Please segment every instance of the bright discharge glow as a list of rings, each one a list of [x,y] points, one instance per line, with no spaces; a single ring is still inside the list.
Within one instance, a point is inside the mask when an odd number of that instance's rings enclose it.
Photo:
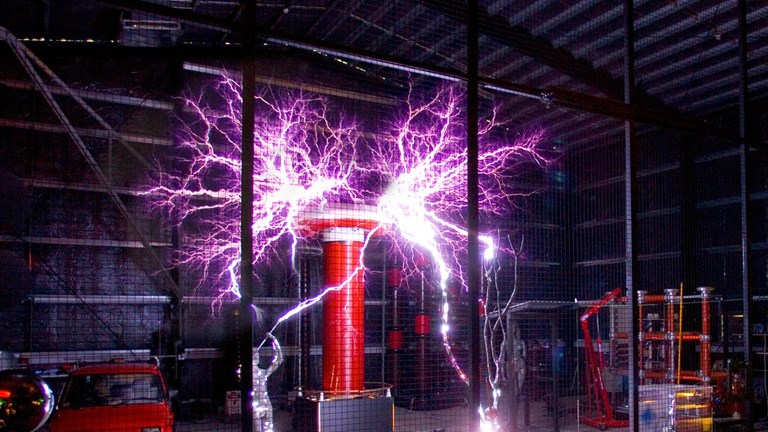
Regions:
[[[363,198],[352,186],[351,178],[356,169],[357,136],[353,124],[331,123],[328,119],[326,101],[314,96],[302,95],[268,98],[264,95],[257,98],[258,118],[255,125],[253,222],[254,245],[254,262],[268,262],[280,258],[279,249],[287,245],[294,257],[298,238],[296,230],[298,213],[313,206],[323,206],[330,199],[345,202],[362,202]],[[164,209],[178,222],[195,219],[199,227],[199,234],[186,244],[177,264],[184,264],[200,268],[205,276],[227,284],[219,287],[218,301],[228,295],[240,296],[238,287],[240,260],[240,155],[241,107],[240,86],[233,79],[223,79],[197,99],[186,99],[186,108],[193,111],[196,121],[186,126],[180,145],[183,154],[176,161],[182,169],[175,173],[165,172],[148,194],[163,199],[154,203]]]
[[[511,293],[502,293],[499,277],[501,266],[498,260],[486,261],[483,266],[484,271],[482,287],[481,302],[483,322],[483,336],[487,375],[487,383],[490,387],[490,404],[485,410],[481,410],[481,415],[483,430],[499,430],[500,426],[498,422],[498,403],[501,396],[500,383],[506,372],[511,391],[515,393],[520,391],[524,377],[524,350],[520,335],[518,323],[514,321],[510,324],[507,320],[507,314],[509,309],[513,304],[518,288],[518,266],[519,254],[523,247],[523,242],[515,249],[510,243],[508,250],[512,260],[514,273]],[[489,309],[489,304],[496,305]]]
[[[467,193],[466,183],[467,161],[465,147],[462,99],[453,86],[438,92],[430,99],[422,100],[412,93],[408,97],[406,115],[393,125],[394,134],[375,148],[376,155],[370,168],[382,172],[390,180],[388,188],[378,201],[378,207],[383,219],[397,228],[397,234],[410,246],[427,253],[437,270],[442,298],[441,323],[441,334],[452,365],[465,383],[469,380],[451,353],[449,316],[448,285],[452,276],[465,286],[462,254],[466,245],[467,232],[462,223],[462,214],[466,211]],[[526,161],[533,161],[543,166],[548,162],[537,151],[542,138],[542,131],[520,137],[509,145],[492,141],[492,127],[497,126],[495,117],[485,121],[485,127],[479,129],[481,150],[478,160],[478,169],[482,184],[478,207],[486,214],[501,215],[508,210],[518,192],[514,191],[514,165]],[[498,246],[489,235],[479,235],[485,259],[493,259]]]
[[[289,250],[293,267],[304,218],[335,205],[366,205],[375,208],[380,227],[367,232],[366,243],[380,230],[392,237],[394,246],[409,268],[415,255],[426,256],[437,271],[442,298],[440,328],[444,346],[461,380],[468,380],[451,352],[448,292],[449,282],[465,287],[467,174],[463,96],[456,86],[435,90],[430,98],[411,90],[404,102],[405,110],[382,131],[364,136],[355,123],[347,121],[329,107],[327,100],[314,95],[265,91],[257,97],[254,155],[254,262],[263,263],[284,259],[279,252]],[[180,145],[183,154],[177,160],[178,171],[164,174],[147,194],[160,199],[155,203],[177,222],[195,220],[199,231],[185,247],[177,263],[198,267],[204,276],[222,282],[216,299],[238,294],[239,253],[241,100],[239,83],[224,77],[197,98],[185,100],[196,121],[187,124]],[[516,165],[526,162],[546,166],[549,161],[538,152],[544,133],[539,130],[510,140],[499,139],[495,112],[481,124],[479,164],[480,184],[479,207],[482,215],[502,215],[514,206]],[[504,249],[489,235],[479,235],[484,259],[491,260]],[[342,289],[343,283],[285,313],[274,326],[319,301],[328,291]],[[364,270],[362,256],[356,272]]]

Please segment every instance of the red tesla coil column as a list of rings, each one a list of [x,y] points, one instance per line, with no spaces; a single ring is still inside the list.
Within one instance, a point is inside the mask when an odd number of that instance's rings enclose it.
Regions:
[[[326,288],[340,286],[339,290],[329,292],[323,302],[323,389],[332,394],[344,394],[364,390],[364,273],[362,268],[358,269],[365,233],[362,228],[342,227],[333,227],[322,230],[324,275]]]
[[[322,362],[323,366],[322,389],[329,396],[353,396],[365,391],[364,372],[365,346],[364,341],[364,269],[361,257],[367,235],[379,227],[374,206],[333,204],[307,212],[299,218],[299,231],[303,236],[319,235],[322,245],[324,290],[332,289],[323,297],[323,349]]]
[[[298,218],[297,232],[304,237],[317,235],[322,243],[323,286],[322,361],[323,374],[321,391],[305,388],[295,401],[295,414],[292,422],[293,430],[297,432],[343,431],[394,432],[394,405],[387,386],[366,388],[364,367],[365,363],[364,315],[365,303],[364,265],[362,261],[363,250],[369,237],[382,234],[383,225],[378,221],[377,208],[363,205],[337,204],[327,204],[319,208],[308,210]]]

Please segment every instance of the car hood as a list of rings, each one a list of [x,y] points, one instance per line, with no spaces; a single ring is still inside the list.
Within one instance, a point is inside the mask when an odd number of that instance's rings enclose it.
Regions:
[[[51,432],[138,432],[143,427],[159,426],[166,430],[170,431],[173,423],[173,415],[169,407],[165,404],[136,404],[134,405],[121,405],[94,407],[78,409],[67,408],[57,410],[53,417],[50,428]]]

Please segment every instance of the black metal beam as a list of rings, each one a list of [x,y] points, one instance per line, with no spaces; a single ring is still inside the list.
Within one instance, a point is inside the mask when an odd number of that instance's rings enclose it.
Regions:
[[[607,70],[596,68],[586,60],[575,57],[571,52],[561,48],[556,48],[547,40],[533,35],[530,30],[519,26],[513,25],[505,17],[492,15],[485,10],[481,10],[478,17],[480,33],[485,36],[517,51],[543,64],[618,100],[622,98],[623,86],[622,81],[613,77]],[[466,18],[462,0],[421,0],[421,4],[434,11],[450,17],[463,23]],[[645,94],[640,94],[635,96],[645,102],[654,101],[653,106],[662,106],[662,103]]]
[[[637,367],[639,352],[634,347],[639,347],[639,326],[638,322],[639,306],[637,292],[639,288],[635,283],[638,272],[637,267],[637,255],[638,251],[636,230],[637,224],[637,211],[639,207],[638,188],[636,178],[638,159],[638,147],[635,141],[635,125],[633,121],[627,119],[624,126],[625,132],[625,171],[624,175],[625,207],[625,283],[627,293],[630,327],[630,341],[628,375],[629,423],[630,429],[634,432],[639,430],[639,372]],[[624,103],[631,106],[634,100],[636,79],[635,74],[635,17],[633,0],[624,0],[624,90],[623,95]]]
[[[480,272],[481,264],[479,250],[479,166],[478,158],[479,146],[478,130],[479,112],[479,85],[478,76],[479,52],[478,13],[479,9],[478,0],[468,0],[465,10],[467,15],[466,26],[467,62],[467,104],[466,108],[467,114],[466,136],[467,144],[467,226],[468,236],[467,240],[468,276],[467,283],[468,287],[469,343],[469,369],[468,377],[470,386],[469,401],[470,432],[477,432],[481,430],[480,418],[481,401],[480,396],[483,385],[481,373],[481,338],[479,308],[481,276]]]
[[[753,274],[751,263],[751,239],[749,203],[750,190],[749,186],[750,172],[748,139],[750,130],[748,105],[749,97],[748,32],[748,9],[747,0],[738,0],[738,21],[739,25],[738,40],[739,78],[739,126],[740,148],[740,207],[742,274],[743,340],[743,359],[746,370],[745,377],[745,395],[752,395],[754,383],[751,360],[752,352],[751,321]],[[753,406],[751,397],[746,397],[744,403],[744,431],[749,432],[753,430],[752,416]]]
[[[699,135],[713,135],[736,141],[737,137],[725,136],[701,120],[673,112],[655,109],[645,104],[637,104],[638,97],[645,102],[652,100],[636,89],[632,104],[620,103],[622,85],[617,85],[615,79],[579,60],[574,63],[574,57],[565,52],[552,53],[545,40],[526,40],[523,29],[508,33],[504,37],[505,45],[511,42],[505,38],[514,36],[518,40],[514,47],[549,65],[552,58],[557,59],[554,65],[562,72],[579,79],[583,78],[600,90],[615,97],[615,99],[589,95],[559,88],[539,89],[496,79],[478,76],[478,83],[486,88],[539,99],[543,102],[578,110]],[[313,50],[342,58],[452,81],[467,81],[467,74],[457,70],[380,54],[295,35],[287,35],[272,31],[255,29],[255,36],[262,40],[306,50]],[[138,0],[99,0],[120,9],[135,10],[160,15],[189,24],[240,34],[242,30],[238,24],[216,17]],[[467,20],[466,3],[457,4],[455,0],[444,2],[440,0],[422,0],[422,4],[456,19]],[[499,22],[499,17],[492,17],[480,9],[478,32],[495,30],[494,25],[512,27],[507,21]],[[654,106],[662,105],[654,101]]]
[[[209,15],[201,14],[189,9],[181,9],[140,0],[99,0],[100,2],[125,11],[139,11],[171,18],[180,22],[223,32],[232,32],[241,33],[241,30],[233,21]]]
[[[537,99],[544,103],[565,108],[572,109],[622,120],[628,120],[637,123],[650,125],[699,136],[715,136],[736,142],[738,137],[728,135],[713,127],[705,121],[692,117],[658,110],[607,98],[594,96],[557,87],[543,89],[487,78],[480,78],[479,81],[485,89],[510,94]]]
[[[243,26],[244,41],[242,54],[243,72],[242,82],[241,137],[241,218],[240,229],[241,237],[240,254],[241,258],[240,269],[240,282],[239,325],[241,370],[240,383],[241,411],[241,432],[252,432],[254,428],[253,385],[254,370],[253,337],[254,315],[252,310],[253,298],[253,195],[255,124],[254,126],[256,73],[255,50],[255,38],[250,29],[255,26],[256,0],[245,0]]]
[[[648,108],[626,101],[622,102],[610,99],[592,96],[581,93],[559,88],[553,88],[548,90],[554,104],[561,107],[570,108],[641,124],[646,124],[696,135],[721,136],[722,138],[735,140],[735,137],[728,137],[702,120],[687,116]]]
[[[465,79],[465,74],[461,71],[374,53],[345,46],[312,39],[296,35],[290,35],[270,30],[254,28],[251,30],[257,39],[293,47],[310,50],[314,50],[346,59],[360,61],[377,65],[453,81],[461,81]],[[139,11],[163,16],[184,23],[211,29],[242,35],[241,24],[212,16],[138,0],[98,0],[101,2],[115,7],[119,9]]]

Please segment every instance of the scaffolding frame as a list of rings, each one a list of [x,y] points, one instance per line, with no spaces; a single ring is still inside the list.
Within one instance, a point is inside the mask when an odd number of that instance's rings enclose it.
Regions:
[[[647,380],[653,380],[665,383],[677,383],[681,381],[691,381],[706,385],[710,384],[712,376],[711,367],[710,300],[713,287],[698,287],[697,291],[701,300],[701,327],[699,331],[683,331],[681,327],[675,330],[675,307],[682,308],[683,297],[678,289],[666,289],[662,295],[651,295],[641,290],[637,292],[639,329],[638,337],[639,341],[638,374],[639,384],[648,384]],[[699,350],[700,354],[698,370],[681,370],[679,363],[675,363],[675,353],[679,351],[683,342],[690,342],[699,343]],[[664,316],[662,329],[646,331],[644,324],[646,320],[643,307],[652,304],[664,304]],[[647,346],[650,350],[661,349],[663,354],[664,362],[664,368],[647,368],[644,359],[644,352]]]

